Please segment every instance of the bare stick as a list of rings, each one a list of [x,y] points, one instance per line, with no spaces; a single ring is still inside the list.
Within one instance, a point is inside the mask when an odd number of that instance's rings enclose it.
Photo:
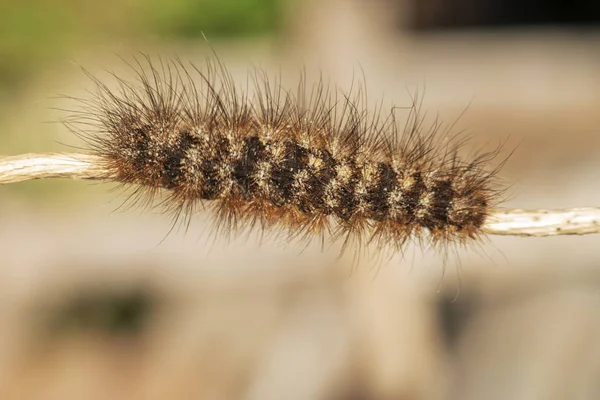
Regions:
[[[506,210],[499,210],[489,216],[483,228],[485,233],[498,235],[533,236],[541,237],[545,236],[568,235],[581,235],[593,233],[600,233],[600,208],[588,207],[590,208],[578,208],[559,210],[522,210],[518,209]]]
[[[102,166],[102,158],[92,155],[72,153],[68,154],[54,153],[41,153],[35,154],[31,153],[16,156],[0,157],[0,184],[14,183],[28,180],[54,178],[87,179],[106,179],[108,172]]]
[[[484,233],[496,235],[531,236],[581,235],[595,233],[600,233],[600,208],[577,208],[561,210],[498,210],[489,216],[483,228]],[[110,180],[110,175],[103,165],[103,159],[93,155],[73,153],[68,154],[54,153],[42,153],[38,154],[25,154],[16,156],[0,157],[0,184],[4,184],[36,179],[58,178]]]

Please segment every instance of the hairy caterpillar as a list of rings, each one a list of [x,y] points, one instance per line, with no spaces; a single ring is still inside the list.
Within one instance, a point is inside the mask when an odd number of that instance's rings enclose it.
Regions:
[[[296,93],[283,89],[278,80],[270,80],[264,72],[251,73],[252,91],[237,86],[227,69],[217,60],[208,60],[204,70],[177,60],[153,62],[147,57],[144,63],[137,61],[132,65],[138,80],[131,82],[116,78],[119,87],[115,91],[91,75],[97,88],[90,99],[79,99],[81,106],[65,123],[86,141],[91,151],[103,160],[104,178],[135,186],[134,200],[153,200],[159,192],[167,194],[160,203],[179,220],[188,220],[198,207],[211,209],[215,216],[216,230],[227,234],[255,227],[267,232],[286,232],[290,238],[342,240],[345,246],[353,240],[361,244],[374,243],[379,247],[400,251],[409,239],[435,246],[451,243],[466,244],[483,237],[482,225],[500,200],[502,191],[494,181],[498,169],[487,166],[497,151],[479,154],[468,160],[460,159],[458,151],[465,141],[458,136],[451,137],[437,122],[427,129],[418,110],[419,103],[416,99],[404,124],[397,122],[394,108],[387,114],[379,107],[370,112],[362,90],[346,93],[333,89],[321,79],[310,91],[302,78]]]

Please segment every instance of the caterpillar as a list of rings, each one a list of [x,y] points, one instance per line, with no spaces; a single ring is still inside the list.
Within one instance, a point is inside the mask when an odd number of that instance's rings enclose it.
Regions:
[[[186,221],[199,210],[207,210],[214,215],[216,232],[228,235],[250,229],[273,233],[284,233],[288,239],[342,241],[343,249],[352,241],[401,252],[408,241],[426,243],[435,248],[449,244],[467,245],[483,238],[482,225],[501,199],[503,191],[495,180],[499,167],[489,167],[499,151],[480,152],[468,159],[460,158],[459,151],[467,141],[462,135],[453,135],[438,122],[425,126],[418,96],[414,96],[408,115],[403,123],[398,120],[396,107],[385,113],[382,104],[370,110],[364,91],[360,88],[345,92],[334,88],[322,78],[309,90],[304,73],[295,92],[283,88],[279,79],[272,79],[263,71],[256,69],[250,73],[246,87],[237,85],[229,71],[218,58],[208,58],[203,69],[176,59],[154,61],[146,56],[127,64],[135,71],[135,79],[128,81],[115,76],[118,89],[113,89],[86,71],[96,87],[89,98],[78,99],[79,105],[65,121],[68,127],[85,141],[88,150],[102,160],[106,178],[136,189],[130,198],[135,202],[158,203],[176,221]]]

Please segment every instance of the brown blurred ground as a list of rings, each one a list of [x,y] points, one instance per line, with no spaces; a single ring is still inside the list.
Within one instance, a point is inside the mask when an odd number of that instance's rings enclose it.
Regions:
[[[202,220],[195,222],[189,232],[174,233],[162,241],[170,226],[163,216],[133,211],[113,213],[119,202],[109,202],[105,188],[79,182],[66,185],[88,194],[67,210],[57,198],[42,206],[25,198],[2,196],[0,235],[1,262],[0,275],[0,398],[5,399],[431,399],[592,399],[600,397],[600,251],[597,237],[535,239],[493,238],[479,251],[469,251],[443,265],[440,258],[418,252],[376,268],[366,260],[358,268],[311,251],[296,255],[295,250],[267,244],[257,248],[252,240],[210,244],[202,234]],[[467,128],[476,145],[493,146],[508,137],[507,151],[519,146],[501,174],[512,186],[507,207],[565,207],[599,205],[600,127],[600,38],[592,33],[583,38],[558,31],[467,33],[456,35],[405,36],[393,30],[387,2],[310,1],[290,10],[290,28],[277,43],[251,48],[245,44],[221,44],[219,50],[235,72],[254,61],[268,69],[281,65],[288,76],[305,64],[345,86],[362,67],[372,98],[408,103],[406,88],[426,86],[426,108],[450,121],[471,103],[456,129]],[[30,92],[31,104],[51,87],[78,87],[82,79],[58,72],[54,81]],[[32,136],[40,119],[33,106],[9,128]],[[201,46],[179,46],[168,50],[196,61],[203,57]],[[81,58],[99,63],[112,58],[101,53]]]

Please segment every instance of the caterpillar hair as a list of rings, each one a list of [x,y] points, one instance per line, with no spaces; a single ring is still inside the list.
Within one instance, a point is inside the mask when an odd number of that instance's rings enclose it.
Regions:
[[[138,78],[131,82],[116,77],[117,90],[90,75],[97,88],[88,99],[78,99],[80,106],[66,121],[68,127],[86,142],[87,154],[63,155],[28,155],[0,161],[0,183],[34,178],[71,177],[114,181],[134,189],[133,201],[159,204],[178,221],[187,221],[200,208],[214,213],[216,231],[229,235],[252,227],[264,232],[284,233],[291,239],[341,240],[345,246],[352,241],[400,251],[410,239],[437,248],[449,244],[467,245],[483,238],[489,233],[532,235],[598,232],[597,209],[567,210],[568,216],[549,223],[548,212],[499,211],[498,207],[505,189],[495,177],[503,161],[491,166],[498,149],[461,159],[459,151],[467,141],[460,135],[452,135],[436,121],[430,126],[426,126],[416,97],[404,122],[397,121],[395,108],[386,113],[381,105],[370,111],[364,92],[360,89],[343,93],[321,80],[308,91],[304,77],[295,92],[283,89],[278,79],[270,79],[265,72],[254,70],[246,87],[236,85],[232,76],[218,59],[208,59],[204,70],[178,60],[152,62],[147,57],[130,65]]]
[[[452,242],[462,243],[480,236],[482,226],[497,198],[498,190],[492,182],[495,171],[486,171],[486,163],[495,153],[484,154],[465,162],[456,155],[460,142],[439,147],[439,124],[425,130],[415,101],[404,126],[397,125],[393,112],[384,116],[379,109],[369,113],[360,89],[355,93],[334,92],[322,80],[310,92],[302,79],[296,94],[284,90],[277,80],[271,81],[264,72],[256,71],[251,75],[253,91],[249,93],[240,89],[223,65],[209,60],[204,70],[195,69],[200,80],[195,80],[182,62],[160,62],[154,66],[148,59],[146,64],[136,63],[138,83],[120,82],[120,89],[115,93],[96,79],[98,90],[91,101],[83,101],[84,107],[76,122],[86,121],[83,130],[74,123],[76,132],[85,139],[94,153],[105,160],[105,169],[119,182],[136,185],[141,199],[153,198],[158,189],[168,189],[168,194],[163,203],[176,219],[190,217],[199,205],[209,204],[216,218],[215,229],[228,234],[256,226],[263,232],[286,232],[292,238],[330,237],[348,243],[353,239],[359,243],[370,242],[400,250],[408,239],[427,240],[433,244]]]

